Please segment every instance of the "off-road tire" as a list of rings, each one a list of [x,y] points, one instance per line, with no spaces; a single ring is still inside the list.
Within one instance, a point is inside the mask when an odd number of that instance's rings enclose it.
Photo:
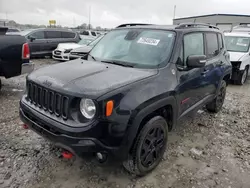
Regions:
[[[220,86],[218,93],[216,97],[213,101],[206,105],[206,107],[209,112],[218,113],[221,109],[223,105],[225,99],[226,93],[226,89],[227,85],[225,80],[222,80]]]
[[[129,155],[127,160],[122,163],[124,167],[128,172],[137,176],[144,176],[158,166],[158,165],[161,161],[166,148],[168,136],[168,126],[166,121],[163,117],[159,116],[156,116],[149,120],[143,127],[139,133],[135,141],[134,146],[131,153]],[[151,135],[152,130],[157,130],[152,133],[154,136],[156,131],[156,133],[157,137],[153,137],[155,139],[159,138],[159,140],[163,140],[162,147],[160,147],[158,155],[157,152],[157,148],[159,148],[154,146],[156,141],[158,144],[158,140],[150,142],[149,147],[148,145],[147,149],[153,147],[153,149],[149,149],[149,151],[145,158],[147,159],[150,156],[148,155],[157,156],[154,162],[148,167],[147,168],[144,164],[143,166],[142,154],[143,146],[147,145],[149,144],[145,142],[148,142],[147,137],[152,138]],[[162,132],[158,138],[158,132]],[[154,153],[154,154],[148,154],[150,153]],[[151,151],[155,151],[155,153],[154,152]]]
[[[249,68],[247,66],[244,71],[240,73],[237,79],[236,81],[235,79],[235,83],[238,85],[244,85],[244,84],[246,81],[248,76],[248,72]]]

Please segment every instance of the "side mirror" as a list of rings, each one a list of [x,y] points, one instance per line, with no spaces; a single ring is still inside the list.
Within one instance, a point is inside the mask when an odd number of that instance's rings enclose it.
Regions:
[[[204,67],[206,63],[206,56],[204,55],[190,55],[192,56],[188,56],[187,61],[187,67],[192,68],[197,68]]]
[[[28,40],[29,38],[31,42],[35,40],[36,38],[33,36],[28,36]]]
[[[86,60],[88,60],[88,53],[86,54],[85,55],[81,57],[81,59]]]

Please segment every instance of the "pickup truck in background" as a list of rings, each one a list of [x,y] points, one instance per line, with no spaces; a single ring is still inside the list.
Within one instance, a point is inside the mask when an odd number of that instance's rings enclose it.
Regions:
[[[10,78],[13,77],[18,76],[22,74],[29,73],[34,70],[34,64],[30,62],[30,53],[29,46],[25,37],[18,35],[6,35],[8,28],[4,27],[0,27],[0,77]],[[1,78],[0,80],[0,90],[1,88]]]

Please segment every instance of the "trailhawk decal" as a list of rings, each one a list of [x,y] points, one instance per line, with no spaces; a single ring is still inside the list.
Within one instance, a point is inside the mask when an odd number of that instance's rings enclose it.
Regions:
[[[160,41],[159,39],[155,39],[151,38],[142,37],[140,38],[139,39],[137,42],[138,43],[150,45],[157,46]]]

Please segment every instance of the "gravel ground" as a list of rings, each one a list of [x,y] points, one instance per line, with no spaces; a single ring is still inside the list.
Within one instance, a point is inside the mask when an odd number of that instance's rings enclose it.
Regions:
[[[70,160],[61,159],[60,150],[33,132],[22,128],[22,124],[19,118],[18,110],[19,100],[24,90],[25,80],[25,75],[7,80],[3,80],[3,87],[0,95],[0,187],[23,188],[90,188],[94,187],[135,188],[167,187],[178,188],[205,188],[209,187],[228,188],[250,188],[250,182],[250,84],[250,79],[245,86],[239,86],[229,85],[226,100],[222,111],[217,114],[210,114],[204,110],[199,110],[197,114],[194,118],[188,118],[179,125],[174,131],[170,133],[168,147],[163,160],[159,166],[150,174],[142,178],[137,178],[130,175],[120,166],[116,164],[101,166],[88,159],[84,159],[74,158]],[[54,62],[48,59],[34,60],[37,68],[44,66],[48,66]]]

